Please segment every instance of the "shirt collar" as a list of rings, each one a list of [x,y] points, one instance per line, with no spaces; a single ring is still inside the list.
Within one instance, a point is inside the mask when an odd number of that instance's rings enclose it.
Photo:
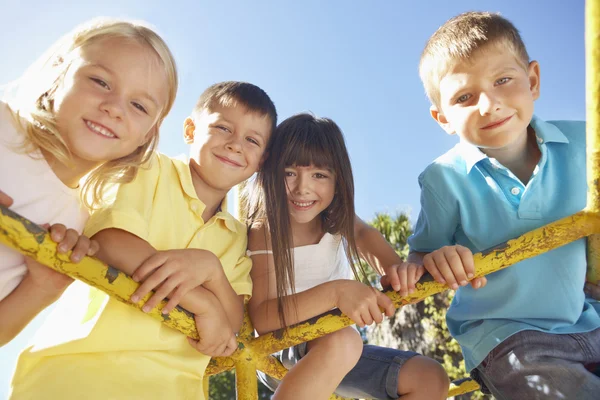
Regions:
[[[561,132],[559,128],[554,125],[543,120],[534,115],[530,123],[536,134],[539,143],[555,142],[560,143],[569,143],[569,142],[565,135]],[[458,146],[461,155],[465,161],[467,171],[467,175],[472,170],[473,166],[482,160],[488,158],[478,147],[461,140]]]
[[[198,197],[194,187],[189,164],[186,157],[182,155],[175,158],[173,163],[178,174],[181,186],[185,194],[199,203],[200,205],[198,212],[201,215],[206,206]],[[234,233],[238,232],[237,220],[227,211],[227,195],[226,195],[214,217],[222,220],[227,228]]]

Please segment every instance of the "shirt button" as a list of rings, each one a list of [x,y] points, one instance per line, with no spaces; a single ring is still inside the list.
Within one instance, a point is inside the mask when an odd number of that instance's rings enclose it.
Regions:
[[[192,211],[197,212],[198,210],[198,205],[195,203],[191,205],[191,207]]]
[[[520,193],[520,189],[518,187],[514,187],[511,189],[511,193],[514,195],[518,195]]]
[[[544,142],[543,138],[542,138],[538,136],[537,138],[537,142],[540,144],[542,144]]]

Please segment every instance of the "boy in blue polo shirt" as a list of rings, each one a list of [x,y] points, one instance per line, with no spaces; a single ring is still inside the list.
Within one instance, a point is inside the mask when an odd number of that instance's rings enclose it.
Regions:
[[[540,92],[540,65],[531,61],[518,32],[511,23],[497,14],[469,12],[450,19],[430,38],[421,57],[420,74],[431,103],[431,115],[446,132],[460,136],[460,143],[429,165],[419,177],[421,189],[421,211],[409,243],[411,251],[406,263],[387,271],[382,283],[388,283],[402,294],[414,290],[414,284],[426,270],[439,282],[458,290],[446,316],[450,332],[461,345],[467,369],[482,386],[500,399],[597,399],[600,392],[600,378],[587,370],[584,365],[600,361],[600,308],[597,302],[585,298],[583,289],[586,275],[586,241],[582,239],[473,281],[473,254],[580,211],[586,205],[585,146],[585,122],[543,121],[533,115],[534,103]]]

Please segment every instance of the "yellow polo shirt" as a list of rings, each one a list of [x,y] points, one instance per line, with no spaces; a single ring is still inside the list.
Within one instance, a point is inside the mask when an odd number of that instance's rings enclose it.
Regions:
[[[184,335],[137,310],[110,298],[103,293],[76,281],[67,291],[34,340],[33,345],[20,354],[13,380],[11,399],[203,399],[203,375],[210,358],[192,349]],[[193,248],[207,249],[215,253],[220,259],[227,277],[237,294],[250,296],[252,289],[250,276],[251,262],[246,256],[247,236],[245,226],[225,211],[221,211],[205,223],[201,217],[205,205],[198,199],[193,186],[189,165],[185,162],[172,159],[164,155],[156,155],[149,169],[141,169],[134,181],[119,188],[114,204],[93,214],[86,228],[86,235],[91,236],[106,228],[118,228],[130,232],[145,240],[158,250]]]

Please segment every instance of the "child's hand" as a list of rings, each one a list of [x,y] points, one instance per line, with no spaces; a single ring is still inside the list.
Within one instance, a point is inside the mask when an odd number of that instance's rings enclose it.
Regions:
[[[584,288],[584,292],[589,296],[596,300],[600,300],[600,284],[595,284],[588,282],[586,282]]]
[[[218,272],[222,272],[222,267],[219,259],[211,251],[196,249],[183,249],[158,252],[146,260],[135,272],[132,277],[136,282],[143,282],[131,297],[131,301],[136,303],[151,291],[158,287],[155,293],[145,304],[141,310],[148,312],[158,305],[164,298],[169,297],[169,301],[162,310],[162,314],[167,314],[178,305],[182,298],[190,291],[214,278]]]
[[[4,193],[5,192],[0,191],[0,205],[7,207],[9,207],[12,205],[13,201],[13,199],[9,196]]]
[[[394,265],[386,269],[386,275],[381,277],[381,284],[384,288],[390,286],[402,296],[412,293],[416,289],[415,285],[423,275],[425,272],[425,268],[421,265],[409,262],[403,262],[400,264]]]
[[[468,282],[474,275],[474,264],[472,252],[468,248],[458,245],[453,246],[446,246],[424,256],[423,260],[423,264],[425,268],[433,277],[438,282],[443,284],[445,283],[451,288],[455,290],[462,286],[466,286]],[[486,277],[482,277],[472,280],[471,285],[476,289],[482,288],[486,285],[487,281]]]
[[[201,340],[199,341],[188,337],[188,343],[198,351],[206,355],[213,357],[230,356],[237,348],[237,342],[236,337],[232,330],[227,317],[222,313],[210,311],[202,315],[195,315],[196,326]]]
[[[92,256],[98,251],[99,247],[97,242],[89,239],[85,236],[81,235],[76,231],[72,229],[67,229],[63,224],[55,224],[49,228],[51,240],[58,242],[57,251],[64,254],[72,250],[70,258],[72,262],[78,263],[85,255]],[[58,272],[26,256],[25,260],[28,271],[26,278],[31,280],[34,285],[40,290],[49,294],[54,294],[62,292],[74,280],[68,276]]]
[[[395,308],[392,302],[386,295],[371,287],[356,281],[348,280],[342,280],[336,288],[336,297],[335,304],[341,311],[355,322],[358,326],[362,327],[370,325],[374,322],[381,323],[383,319],[381,308],[388,317],[393,316],[395,312]]]
[[[63,224],[54,224],[49,229],[51,239],[58,244],[57,249],[58,253],[64,254],[72,250],[72,252],[69,258],[72,262],[77,263],[85,256],[93,256],[99,249],[99,244],[94,240],[92,240],[83,235],[80,235],[75,229],[67,229]]]

